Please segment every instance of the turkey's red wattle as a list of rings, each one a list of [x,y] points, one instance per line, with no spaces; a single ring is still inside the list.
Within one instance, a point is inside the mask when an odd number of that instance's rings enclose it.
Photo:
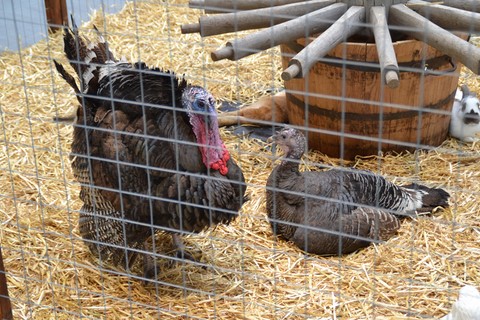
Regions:
[[[193,116],[190,119],[194,132],[197,138],[197,141],[200,145],[200,151],[202,155],[202,161],[207,167],[213,170],[218,170],[222,175],[226,175],[228,171],[227,163],[230,158],[230,155],[221,138],[218,129],[218,125],[216,117],[212,117],[209,122],[209,128],[205,131],[205,123],[202,118]]]
[[[222,175],[226,175],[228,172],[228,170],[227,163],[230,158],[230,155],[228,151],[224,145],[222,143],[223,153],[223,157],[218,160],[214,162],[210,165],[210,168],[214,170],[218,170]]]

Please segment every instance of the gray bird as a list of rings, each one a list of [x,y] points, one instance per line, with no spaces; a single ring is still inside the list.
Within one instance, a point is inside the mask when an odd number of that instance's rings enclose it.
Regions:
[[[322,172],[299,172],[299,161],[305,152],[306,140],[301,132],[292,128],[285,128],[271,138],[283,151],[285,155],[280,164],[275,167],[268,178],[266,195],[267,199],[267,212],[274,234],[294,242],[298,247],[307,252],[322,255],[337,255],[350,253],[367,246],[372,242],[384,241],[392,237],[400,227],[400,218],[419,212],[428,212],[438,206],[447,207],[449,195],[445,190],[413,184],[406,186],[398,186],[371,172],[348,169],[334,169]]]

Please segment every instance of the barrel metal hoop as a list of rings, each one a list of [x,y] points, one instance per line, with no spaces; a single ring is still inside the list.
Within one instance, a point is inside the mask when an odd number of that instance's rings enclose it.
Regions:
[[[448,55],[441,55],[443,56],[434,57],[426,60],[403,62],[398,64],[399,68],[399,72],[413,72],[417,71],[425,75],[439,76],[455,72],[457,69],[457,62]],[[367,72],[380,72],[380,67],[378,63],[352,60],[326,55],[317,62],[327,65],[339,68],[345,68],[351,70]],[[295,41],[284,44],[297,53],[306,47]],[[438,70],[447,63],[451,65],[448,69]]]
[[[423,107],[417,110],[409,110],[393,113],[383,113],[382,118],[383,121],[389,121],[417,117],[420,112],[426,113],[428,109],[433,110],[437,110],[442,109],[442,107],[453,99],[456,93],[456,90],[445,98],[437,102]],[[309,104],[308,107],[309,112],[333,120],[339,120],[342,114],[333,110],[326,109],[321,107]],[[345,112],[344,115],[345,120],[366,121],[380,121],[380,114],[369,114],[353,112]],[[287,92],[287,99],[297,106],[303,106],[305,111],[306,104],[295,96],[295,95]]]
[[[431,58],[424,61],[414,61],[398,63],[399,68],[399,72],[417,72],[425,75],[440,76],[455,72],[457,68],[457,62],[447,55],[443,55],[437,57]],[[339,68],[347,68],[345,69],[366,72],[373,72],[377,73],[380,72],[380,67],[378,63],[350,60],[329,56],[325,56],[319,63]],[[447,63],[451,65],[448,69],[438,70],[439,68]]]

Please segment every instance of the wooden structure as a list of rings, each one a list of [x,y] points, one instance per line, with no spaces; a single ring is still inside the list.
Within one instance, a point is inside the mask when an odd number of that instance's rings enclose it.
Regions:
[[[447,31],[446,29],[469,32],[480,30],[480,0],[455,0],[432,3],[420,0],[389,0],[385,1],[373,0],[313,0],[309,1],[289,0],[263,1],[241,0],[190,0],[190,6],[194,8],[203,8],[207,12],[229,12],[210,16],[201,17],[198,23],[182,25],[182,33],[198,32],[204,36],[265,27],[269,28],[229,42],[222,48],[212,53],[212,60],[228,59],[235,60],[280,44],[289,44],[299,38],[321,33],[315,40],[292,58],[282,74],[282,78],[287,81],[297,77],[303,77],[315,63],[340,43],[344,42],[348,37],[365,31],[366,25],[382,50],[378,50],[378,59],[384,82],[393,89],[399,85],[398,67],[396,58],[393,54],[392,42],[388,24],[399,32],[424,42],[458,60],[478,75],[480,71],[480,49]]]
[[[467,41],[469,33],[480,30],[480,0],[465,0],[432,2],[419,0],[314,0],[306,1],[290,0],[264,1],[240,0],[224,2],[220,0],[191,0],[190,6],[218,14],[201,17],[197,23],[182,26],[182,33],[198,32],[203,36],[260,28],[264,29],[236,38],[211,54],[213,60],[229,59],[236,60],[277,45],[281,45],[283,70],[282,77],[285,81],[288,119],[289,123],[308,128],[309,147],[333,156],[351,159],[357,155],[376,154],[380,151],[399,151],[424,146],[437,146],[447,138],[451,109],[458,81],[460,66],[464,65],[478,75],[480,71],[480,49]],[[355,43],[352,39],[362,39]]]
[[[309,148],[319,150],[329,156],[346,159],[353,159],[358,155],[369,155],[376,154],[380,151],[393,151],[414,150],[420,146],[439,145],[447,138],[450,119],[449,115],[457,87],[460,65],[455,63],[440,51],[415,40],[395,41],[392,47],[399,64],[399,86],[393,89],[381,84],[381,73],[378,67],[377,45],[371,44],[349,42],[340,44],[328,53],[329,63],[318,63],[310,69],[306,78],[295,78],[285,82],[288,107],[287,111],[289,123],[308,128]],[[298,52],[282,44],[282,65],[287,68],[290,56]],[[421,65],[428,65],[427,70],[422,70]],[[360,66],[356,61],[364,61]]]
[[[49,27],[49,32],[54,32],[62,26],[68,25],[68,16],[66,0],[45,0],[45,5],[47,20]]]
[[[5,270],[3,262],[3,258],[1,248],[0,246],[0,319],[4,320],[8,320],[13,319],[11,304],[10,299],[8,293],[8,289],[6,279]]]

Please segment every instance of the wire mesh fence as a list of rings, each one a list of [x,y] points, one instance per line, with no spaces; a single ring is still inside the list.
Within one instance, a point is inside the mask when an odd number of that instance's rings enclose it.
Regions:
[[[366,319],[439,318],[449,313],[463,285],[480,286],[479,143],[465,142],[447,136],[451,110],[459,84],[467,84],[472,93],[480,91],[478,76],[459,62],[423,43],[406,36],[394,37],[398,62],[398,88],[390,88],[380,69],[371,33],[348,39],[350,47],[341,42],[301,77],[283,81],[282,74],[305,43],[293,42],[253,52],[242,59],[212,61],[210,54],[255,32],[235,29],[231,33],[205,37],[195,34],[182,34],[181,25],[195,24],[205,12],[190,8],[185,0],[128,2],[118,14],[94,13],[89,22],[71,29],[70,60],[65,56],[64,33],[58,31],[32,46],[0,55],[2,73],[0,101],[1,129],[0,180],[1,246],[9,297],[15,318],[38,319],[168,318],[219,319]],[[402,206],[407,197],[418,197],[419,184],[449,192],[448,208],[438,208],[442,203],[432,203],[426,215],[410,215],[414,210],[385,205],[385,198]],[[303,132],[306,142],[298,135],[282,144],[280,133],[274,145],[267,138],[286,127]],[[265,102],[239,117],[238,107],[260,101]],[[478,47],[473,23],[471,31],[458,35]],[[346,219],[322,225],[339,210]],[[351,240],[360,247],[339,255]],[[194,87],[177,82],[168,71],[174,72]],[[65,74],[72,74],[79,89],[75,92]],[[60,74],[54,60],[65,67],[64,79]],[[279,216],[286,206],[293,218]],[[399,185],[410,186],[408,193],[389,184]],[[101,41],[93,53],[89,41]],[[100,54],[101,48],[111,50],[114,56]],[[283,181],[271,184],[268,180],[284,176]],[[278,171],[283,164],[294,174]],[[75,32],[86,39],[83,47]],[[396,219],[391,213],[410,216]],[[366,215],[368,222],[354,222]],[[219,117],[211,114],[214,104]],[[313,172],[303,181],[305,171]],[[196,132],[194,123],[203,123]],[[329,195],[317,190],[333,190]]]

